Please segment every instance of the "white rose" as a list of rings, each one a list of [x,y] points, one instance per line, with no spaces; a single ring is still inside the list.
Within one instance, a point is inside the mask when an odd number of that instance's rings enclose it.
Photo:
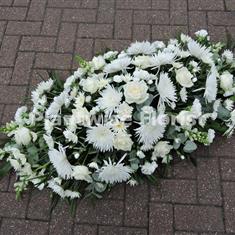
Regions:
[[[117,113],[118,113],[118,117],[123,121],[127,119],[132,117],[132,115],[133,107],[129,106],[126,102],[123,102],[123,103],[119,105]]]
[[[183,111],[180,112],[176,117],[177,122],[183,127],[187,128],[192,126],[193,124],[193,120],[195,119],[195,115],[193,114],[191,113],[193,112],[183,110]]]
[[[130,81],[132,82],[128,82],[125,86],[124,84],[124,92],[125,98],[127,103],[132,104],[130,103],[135,103],[140,104],[147,100],[149,96],[148,92],[147,94],[148,87],[144,81]]]
[[[92,65],[94,69],[95,70],[99,70],[104,67],[106,63],[103,57],[101,56],[97,56],[99,57],[93,57],[92,61]]]
[[[186,67],[183,67],[177,70],[176,71],[176,79],[179,84],[184,87],[187,87],[188,88],[193,86],[193,84],[192,80],[193,76]]]
[[[169,154],[172,148],[172,146],[170,145],[168,141],[160,141],[155,145],[153,154],[153,158],[159,157],[163,158],[164,157],[168,154]]]
[[[131,151],[131,150],[133,143],[133,142],[128,134],[121,132],[120,132],[116,134],[114,140],[114,146],[117,150],[130,151]]]
[[[226,72],[223,73],[220,77],[220,87],[225,91],[230,91],[233,87],[233,75],[226,71]]]
[[[18,128],[15,132],[15,140],[18,145],[25,145],[25,146],[29,144],[31,142],[32,136],[31,138],[31,133],[29,129],[25,127],[22,127]]]
[[[73,171],[72,176],[77,180],[83,180],[88,182],[89,183],[93,182],[92,181],[92,179],[90,175],[91,173],[87,167],[82,165],[76,165],[78,166],[73,166]]]
[[[80,83],[81,87],[82,85],[83,90],[92,94],[96,92],[99,88],[99,84],[98,80],[97,80],[93,78],[88,78],[86,79],[82,79]]]
[[[141,172],[146,175],[150,175],[154,173],[154,172],[158,166],[156,162],[155,161],[151,162],[152,163],[146,161],[144,164],[144,165],[141,166]]]

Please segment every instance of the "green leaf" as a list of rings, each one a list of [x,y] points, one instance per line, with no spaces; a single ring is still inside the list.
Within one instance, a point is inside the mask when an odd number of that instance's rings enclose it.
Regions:
[[[229,111],[222,106],[220,105],[218,109],[218,118],[222,120],[226,120],[230,118],[230,111]]]
[[[99,183],[95,183],[95,190],[100,193],[104,192],[106,190],[107,186],[108,185],[104,184],[97,182]]]
[[[185,143],[184,149],[183,147],[184,152],[189,153],[190,153],[196,150],[197,149],[197,145],[193,142],[189,140]]]
[[[39,161],[38,150],[34,145],[32,145],[27,148],[28,155],[28,159],[29,163],[33,165],[33,164],[38,162]]]
[[[2,163],[0,169],[0,179],[4,177],[4,176],[8,174],[12,167],[10,163],[6,161]]]

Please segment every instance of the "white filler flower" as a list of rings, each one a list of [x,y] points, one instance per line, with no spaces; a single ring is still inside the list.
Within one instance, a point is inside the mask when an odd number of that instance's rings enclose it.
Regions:
[[[118,163],[112,163],[110,157],[108,161],[104,160],[104,165],[99,171],[99,178],[106,183],[110,183],[110,184],[123,182],[127,181],[131,176],[132,170],[130,167],[126,166],[123,165],[125,164],[120,162],[124,159],[125,155],[124,155]]]
[[[99,124],[99,125],[92,127],[87,130],[87,136],[86,140],[91,144],[93,144],[94,147],[102,152],[109,151],[113,149],[114,135],[113,133],[107,126]]]

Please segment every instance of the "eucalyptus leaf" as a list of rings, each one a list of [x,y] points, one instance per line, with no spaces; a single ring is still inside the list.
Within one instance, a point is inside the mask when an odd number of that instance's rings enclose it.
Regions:
[[[188,140],[188,142],[187,140],[183,149],[185,151],[183,152],[190,153],[196,150],[197,149],[197,145],[192,141]]]

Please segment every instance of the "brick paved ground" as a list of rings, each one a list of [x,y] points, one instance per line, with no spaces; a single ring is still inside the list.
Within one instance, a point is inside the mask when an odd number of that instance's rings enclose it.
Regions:
[[[227,32],[235,37],[235,0],[60,0],[0,0],[0,119],[3,124],[11,118],[18,105],[22,104],[32,88],[39,80],[38,74],[45,75],[45,69],[49,68],[58,70],[63,76],[67,75],[69,70],[74,69],[77,65],[74,61],[74,55],[78,53],[87,59],[106,48],[121,49],[132,41],[137,40],[148,40],[165,39],[175,36],[177,32],[191,33],[201,28],[208,29],[213,40],[225,40]],[[145,184],[136,188],[118,186],[95,205],[83,200],[79,204],[76,216],[73,220],[68,215],[68,211],[65,205],[60,205],[50,217],[48,209],[50,201],[47,190],[41,192],[35,191],[26,193],[22,201],[16,202],[13,190],[14,175],[9,176],[0,181],[0,235],[21,234],[33,234],[38,235],[45,234],[116,235],[120,234],[129,235],[161,235],[174,234],[178,235],[215,234],[235,234],[235,139],[226,140],[219,137],[216,143],[209,149],[202,149],[196,153],[198,167],[196,168],[186,162],[175,165],[170,171],[168,177],[161,180],[158,186]]]

